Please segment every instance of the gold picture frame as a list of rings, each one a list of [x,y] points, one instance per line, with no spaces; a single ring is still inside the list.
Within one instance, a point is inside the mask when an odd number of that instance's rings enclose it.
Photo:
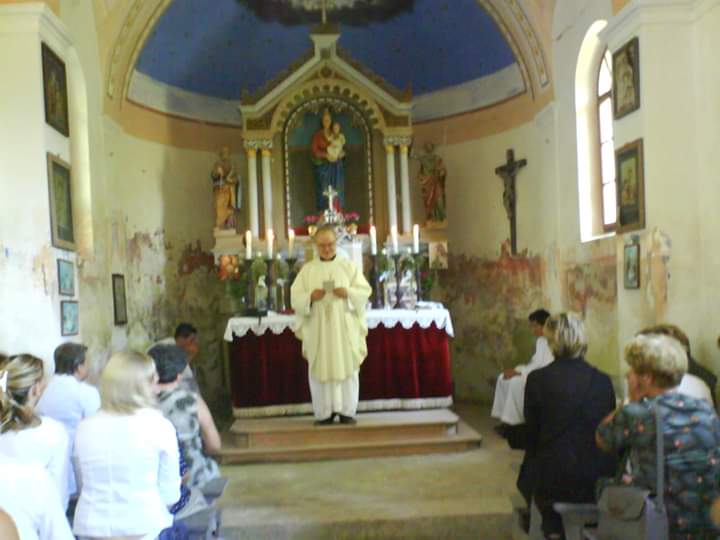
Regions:
[[[71,168],[69,164],[58,157],[47,153],[48,179],[52,245],[65,250],[74,251],[76,247],[73,218]]]
[[[616,193],[617,215],[616,232],[621,233],[645,228],[643,144],[643,139],[638,139],[623,146],[615,151],[616,173]]]
[[[69,118],[66,65],[55,52],[46,44],[42,42],[42,55],[43,87],[46,122],[64,136],[69,137]]]

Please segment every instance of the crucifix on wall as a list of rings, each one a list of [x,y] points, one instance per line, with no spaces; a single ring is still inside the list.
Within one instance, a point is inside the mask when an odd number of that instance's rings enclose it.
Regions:
[[[503,202],[508,218],[510,225],[511,254],[517,254],[516,208],[516,177],[521,168],[527,165],[527,159],[515,160],[513,149],[508,149],[506,153],[507,158],[505,164],[495,169],[495,174],[501,177],[503,181]]]

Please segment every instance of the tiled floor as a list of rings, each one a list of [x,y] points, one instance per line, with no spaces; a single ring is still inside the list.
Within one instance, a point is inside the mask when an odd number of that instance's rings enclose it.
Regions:
[[[474,405],[459,405],[456,410],[460,417],[483,435],[483,447],[462,453],[306,463],[261,464],[223,467],[231,482],[221,502],[223,509],[223,535],[226,540],[245,538],[260,539],[429,538],[505,540],[510,538],[511,494],[515,492],[515,477],[521,454],[510,450],[492,430],[493,423],[485,407]]]

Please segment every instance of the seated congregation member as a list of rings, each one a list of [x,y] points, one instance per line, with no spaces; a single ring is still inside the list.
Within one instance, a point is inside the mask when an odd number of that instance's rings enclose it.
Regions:
[[[20,540],[74,540],[73,536],[53,480],[45,469],[40,464],[0,455],[0,506],[11,518]],[[0,539],[9,540],[13,538],[6,531],[7,523],[0,523]]]
[[[499,375],[497,379],[494,399],[491,416],[498,419],[504,424],[513,426],[524,423],[523,411],[525,387],[527,376],[533,371],[549,364],[553,359],[547,340],[544,336],[544,324],[550,315],[545,309],[540,309],[531,313],[528,317],[532,333],[536,337],[535,350],[531,360],[526,364],[507,369]]]
[[[614,391],[609,377],[586,362],[584,356],[588,348],[582,319],[573,314],[560,314],[547,319],[545,330],[555,360],[547,366],[529,374],[526,385],[524,409],[526,424],[526,455],[518,482],[521,492],[536,505],[542,517],[542,530],[547,539],[562,538],[564,534],[561,517],[552,509],[555,502],[587,503],[595,501],[595,484],[599,477],[613,475],[617,461],[599,450],[595,443],[595,431],[599,423],[615,406]]]
[[[20,540],[16,526],[10,515],[0,508],[0,538],[7,540]]]
[[[62,424],[47,416],[40,416],[36,413],[35,408],[45,388],[44,367],[42,360],[29,354],[19,354],[5,359],[0,365],[0,454],[25,461],[37,463],[46,469],[56,486],[59,499],[63,509],[67,507],[69,497],[68,488],[69,482],[70,446],[69,437]]]
[[[158,405],[163,414],[172,422],[175,427],[189,472],[189,489],[200,488],[209,481],[220,476],[218,465],[207,453],[218,453],[221,448],[221,439],[212,417],[204,402],[199,399],[197,394],[181,384],[182,377],[187,364],[187,353],[181,348],[174,345],[156,345],[148,351],[155,363],[159,381]]]
[[[88,375],[88,368],[86,364],[86,357],[87,347],[81,344],[68,342],[57,347],[54,352],[55,368],[55,373],[49,382],[36,408],[38,414],[45,415],[62,423],[68,433],[71,451],[77,427],[80,421],[96,413],[100,407],[100,398],[98,390],[93,386],[84,382]],[[68,492],[72,497],[77,491],[74,471],[70,463],[69,485]]]
[[[171,527],[173,520],[168,508],[180,498],[180,484],[178,444],[174,427],[155,407],[154,385],[158,379],[153,361],[147,355],[135,352],[121,352],[113,355],[102,373],[100,383],[101,408],[98,413],[82,421],[78,427],[75,441],[74,458],[79,482],[80,494],[74,518],[74,532],[82,539],[131,538],[135,540],[153,540],[162,530]]]
[[[717,382],[717,377],[714,373],[703,366],[692,357],[689,340],[687,336],[678,326],[670,324],[660,324],[641,330],[638,334],[652,334],[667,335],[677,340],[686,351],[688,362],[688,368],[679,385],[677,391],[696,398],[709,400],[715,406],[717,405],[715,394]]]
[[[175,329],[174,337],[169,337],[161,340],[153,345],[176,345],[184,350],[187,354],[187,364],[182,374],[181,384],[189,390],[199,394],[199,388],[195,378],[194,373],[191,367],[191,363],[195,358],[199,352],[199,339],[197,329],[191,324],[187,322],[181,322]]]
[[[715,529],[710,519],[710,503],[720,495],[718,484],[720,477],[720,422],[710,403],[674,391],[687,369],[687,355],[680,343],[666,335],[640,335],[635,337],[625,348],[625,360],[630,368],[627,374],[630,403],[609,415],[597,429],[597,444],[602,448],[613,453],[629,450],[630,474],[624,479],[629,483],[650,490],[655,490],[657,476],[656,461],[656,408],[661,413],[665,460],[665,496],[671,540],[715,538],[720,534],[720,529]]]

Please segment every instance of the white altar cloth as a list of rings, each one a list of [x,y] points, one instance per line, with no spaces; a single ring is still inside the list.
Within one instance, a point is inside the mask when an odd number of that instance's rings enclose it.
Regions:
[[[373,309],[366,312],[368,328],[373,329],[381,325],[390,329],[400,324],[404,329],[409,329],[416,324],[425,329],[434,323],[437,328],[444,330],[450,337],[454,336],[454,331],[449,311],[443,308],[409,310],[403,309]],[[254,317],[233,317],[228,320],[224,337],[226,341],[232,342],[234,336],[243,337],[249,331],[259,336],[265,334],[269,329],[274,335],[279,335],[289,328],[294,331],[297,325],[295,315],[286,315],[270,312],[268,316],[260,318]]]

